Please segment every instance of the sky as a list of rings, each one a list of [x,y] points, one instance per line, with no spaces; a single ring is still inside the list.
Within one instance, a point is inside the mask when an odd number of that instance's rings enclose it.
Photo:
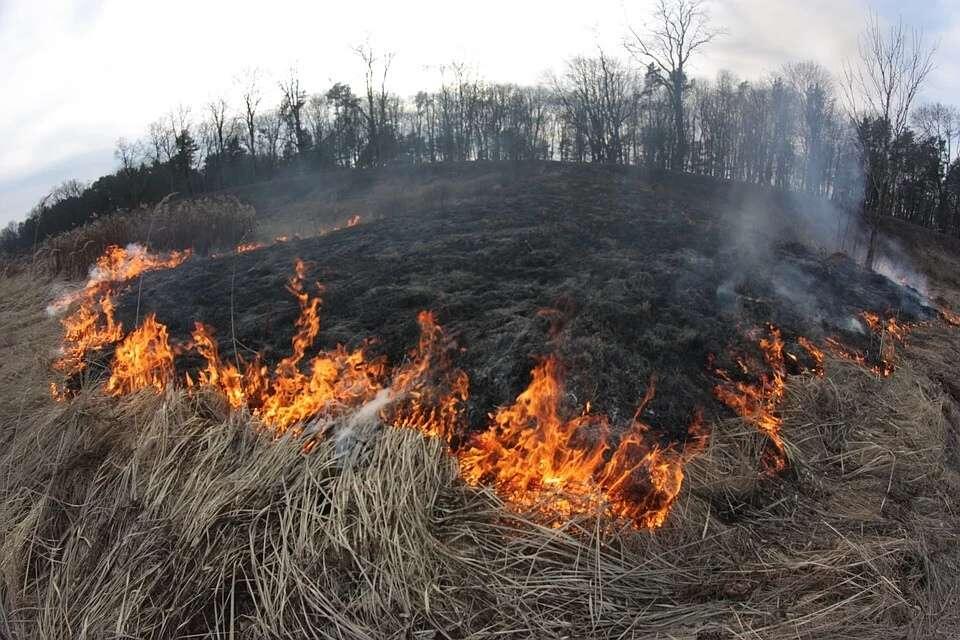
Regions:
[[[642,29],[654,0],[483,0],[479,2],[428,0],[346,2],[277,0],[163,0],[0,0],[0,226],[22,218],[49,189],[70,178],[88,182],[117,168],[113,152],[118,138],[135,139],[145,136],[149,123],[183,104],[200,118],[205,104],[220,97],[235,98],[246,74],[256,69],[266,104],[279,102],[277,83],[296,67],[307,92],[323,92],[336,80],[361,87],[364,70],[353,49],[364,42],[395,55],[387,85],[401,96],[440,86],[444,67],[455,61],[467,65],[481,78],[499,82],[536,83],[573,56],[595,54],[599,47],[622,56],[628,25]],[[747,79],[760,78],[789,60],[812,59],[839,73],[843,59],[853,55],[867,9],[877,11],[882,19],[895,20],[899,15],[939,42],[938,64],[920,99],[960,104],[960,0],[805,0],[712,0],[708,6],[714,24],[726,32],[694,60],[692,75],[710,77],[725,69]]]

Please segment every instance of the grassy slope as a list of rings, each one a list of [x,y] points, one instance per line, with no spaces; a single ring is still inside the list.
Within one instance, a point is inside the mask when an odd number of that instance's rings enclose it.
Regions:
[[[829,361],[827,378],[792,378],[784,412],[793,470],[781,481],[759,480],[755,470],[760,441],[753,428],[732,419],[718,424],[709,451],[691,465],[681,498],[666,526],[655,532],[612,531],[587,518],[550,530],[505,512],[494,496],[464,487],[439,446],[412,433],[370,427],[364,447],[345,460],[329,445],[304,458],[291,443],[272,444],[252,433],[243,416],[226,416],[216,398],[146,395],[117,403],[89,390],[69,404],[53,406],[45,400],[45,367],[56,341],[56,325],[43,314],[49,284],[21,276],[3,281],[0,408],[3,478],[0,487],[0,593],[7,634],[13,637],[400,637],[446,637],[953,638],[960,629],[960,585],[957,435],[960,431],[960,381],[955,373],[959,342],[956,330],[935,324],[915,330],[901,368],[886,381],[843,363]],[[947,294],[957,293],[931,275]]]

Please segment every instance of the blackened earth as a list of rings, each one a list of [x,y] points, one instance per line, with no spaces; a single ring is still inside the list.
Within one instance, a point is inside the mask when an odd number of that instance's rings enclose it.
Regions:
[[[248,253],[193,258],[175,270],[148,273],[121,298],[117,314],[127,328],[152,310],[176,340],[187,341],[195,320],[215,326],[223,355],[248,357],[258,350],[272,363],[288,353],[299,307],[285,286],[298,256],[309,264],[309,279],[323,284],[319,349],[377,338],[371,350],[398,364],[418,341],[417,312],[429,308],[462,348],[454,362],[470,376],[469,429],[484,427],[489,411],[511,402],[526,385],[537,357],[556,352],[565,366],[570,413],[589,402],[621,425],[629,421],[652,375],[657,377],[657,393],[644,418],[667,437],[683,432],[697,406],[710,419],[730,413],[711,396],[717,378],[707,365],[711,354],[731,370],[731,349],[758,357],[751,330],[772,323],[782,328],[788,349],[810,364],[794,338],[836,335],[849,345],[876,355],[876,341],[855,319],[861,310],[893,313],[906,322],[931,317],[917,292],[863,270],[843,255],[816,250],[808,230],[807,208],[823,209],[823,203],[704,179],[657,175],[607,167],[539,164],[451,168],[420,179],[444,182],[439,197],[322,237],[288,241]],[[458,179],[477,181],[480,172],[485,189],[457,196]],[[201,364],[196,355],[178,356],[178,369],[188,370]]]

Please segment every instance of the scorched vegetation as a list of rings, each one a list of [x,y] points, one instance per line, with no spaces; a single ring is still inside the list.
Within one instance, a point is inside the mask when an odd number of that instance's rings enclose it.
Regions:
[[[538,164],[423,174],[417,197],[391,213],[363,208],[370,191],[354,189],[354,212],[314,237],[238,241],[233,250],[161,251],[138,245],[107,247],[84,283],[55,283],[37,270],[3,279],[3,384],[0,522],[4,624],[13,637],[580,637],[797,638],[953,637],[958,629],[960,559],[956,551],[960,382],[953,373],[958,349],[949,293],[935,277],[897,282],[860,268],[843,254],[818,251],[810,201],[753,189],[609,168]],[[264,209],[261,224],[281,214]]]

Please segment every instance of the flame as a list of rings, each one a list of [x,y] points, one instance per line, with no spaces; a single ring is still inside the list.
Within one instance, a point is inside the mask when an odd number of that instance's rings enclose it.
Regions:
[[[346,225],[347,228],[354,227],[360,224],[361,220],[360,215],[356,214],[347,220]]]
[[[939,308],[938,312],[942,320],[951,326],[960,327],[960,314],[956,313],[945,308]]]
[[[410,353],[409,362],[394,374],[390,389],[397,402],[388,406],[381,414],[382,419],[387,423],[399,428],[413,428],[428,436],[439,437],[449,443],[461,425],[466,402],[469,397],[469,378],[465,372],[452,366],[448,353],[456,346],[444,333],[431,311],[421,311],[417,318],[420,329],[420,336],[417,348]]]
[[[813,372],[818,376],[822,377],[824,374],[824,363],[825,355],[822,349],[818,347],[810,340],[803,336],[797,337],[797,342],[808,354],[814,363],[814,367]]]
[[[874,335],[879,341],[879,351],[875,358],[876,363],[871,363],[868,359],[867,354],[847,346],[835,337],[830,337],[825,340],[825,346],[836,357],[847,360],[872,371],[880,377],[889,377],[896,368],[896,346],[904,342],[911,326],[898,322],[896,318],[891,315],[884,319],[874,312],[862,311],[859,316]]]
[[[236,253],[244,253],[257,250],[266,246],[262,243],[256,242],[249,243],[242,243],[236,246],[235,249]]]
[[[86,367],[85,357],[89,352],[99,350],[106,346],[120,341],[123,335],[122,326],[114,319],[114,305],[109,293],[104,293],[97,301],[95,297],[82,299],[76,310],[61,320],[64,331],[62,354],[54,363],[54,369],[68,375],[77,373]]]
[[[459,456],[463,477],[471,484],[490,483],[513,504],[536,509],[556,519],[576,513],[607,509],[611,514],[632,519],[638,526],[655,527],[662,525],[682,486],[684,462],[701,448],[703,441],[699,418],[692,424],[690,445],[681,451],[650,442],[649,429],[640,419],[640,413],[653,396],[655,386],[651,384],[630,428],[609,456],[610,423],[606,416],[592,413],[588,405],[580,415],[570,418],[560,415],[564,391],[560,365],[556,357],[548,356],[534,367],[529,385],[511,405],[497,410],[488,429],[477,436]]]
[[[263,424],[272,428],[278,436],[292,430],[298,432],[303,421],[320,416],[332,417],[372,399],[381,388],[379,380],[383,378],[385,366],[382,360],[367,360],[363,348],[351,351],[340,345],[330,351],[318,354],[310,360],[307,374],[302,370],[301,363],[320,331],[319,310],[321,299],[310,295],[304,288],[306,266],[299,258],[295,264],[295,274],[288,282],[288,290],[297,298],[300,309],[292,342],[292,353],[280,361],[272,373],[256,359],[242,367],[222,362],[210,327],[197,323],[192,335],[194,346],[205,360],[207,366],[198,373],[198,384],[220,389],[232,408],[248,407]]]
[[[87,283],[80,291],[63,296],[50,305],[48,311],[55,313],[63,311],[76,303],[76,308],[61,320],[64,332],[61,356],[54,362],[53,368],[67,376],[75,375],[86,367],[86,358],[88,354],[120,341],[123,337],[122,325],[115,321],[113,298],[121,284],[145,272],[176,267],[190,257],[191,251],[176,251],[163,255],[149,253],[143,246],[133,244],[126,247],[109,246],[91,270]],[[59,386],[57,395],[63,396],[66,392]]]
[[[894,316],[890,315],[885,320],[881,320],[878,314],[868,311],[861,311],[860,316],[866,323],[873,333],[881,337],[889,335],[897,341],[902,342],[910,328],[906,325],[900,324]]]
[[[118,396],[133,393],[141,389],[153,387],[158,393],[164,390],[173,377],[173,352],[169,344],[167,327],[156,320],[155,315],[151,313],[147,316],[142,325],[126,337],[117,347],[111,367],[111,374],[106,386],[107,394]]]
[[[679,494],[684,478],[684,465],[705,449],[710,435],[702,420],[702,413],[697,409],[688,428],[686,443],[679,451],[673,446],[661,447],[657,442],[651,443],[650,428],[639,420],[639,410],[631,429],[621,442],[603,471],[600,482],[611,503],[613,513],[617,516],[630,519],[646,528],[656,528],[662,526]]]
[[[197,321],[192,336],[193,346],[206,362],[206,367],[198,373],[198,384],[221,390],[231,408],[238,409],[247,404],[247,398],[257,395],[260,370],[260,366],[249,366],[246,370],[246,375],[242,374],[235,365],[221,363],[217,343],[214,338],[213,329]],[[187,375],[187,386],[194,386],[192,379]]]
[[[759,374],[753,383],[732,380],[726,372],[719,369],[715,371],[724,381],[714,387],[714,395],[737,414],[756,426],[759,431],[768,437],[771,446],[764,453],[761,463],[766,473],[775,474],[784,470],[787,465],[785,446],[780,431],[783,421],[776,413],[777,408],[784,395],[785,389],[786,369],[784,357],[784,347],[780,330],[771,324],[767,328],[769,337],[760,339],[759,346],[766,364],[770,370]],[[744,373],[749,373],[748,367],[741,361],[737,361]]]

